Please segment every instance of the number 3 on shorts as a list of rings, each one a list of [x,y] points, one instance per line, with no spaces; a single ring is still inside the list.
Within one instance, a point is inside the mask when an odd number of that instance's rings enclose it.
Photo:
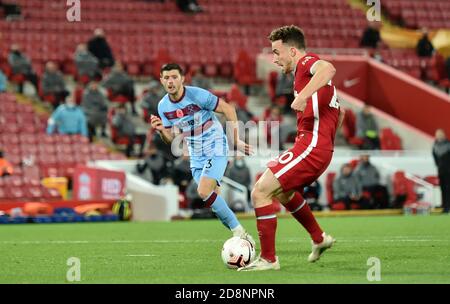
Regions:
[[[212,162],[211,164],[212,159],[208,159],[207,164],[205,167],[206,169],[210,169],[212,166]]]
[[[286,152],[279,156],[278,160],[280,164],[286,164],[291,161],[294,155],[293,156],[293,152],[289,151]]]

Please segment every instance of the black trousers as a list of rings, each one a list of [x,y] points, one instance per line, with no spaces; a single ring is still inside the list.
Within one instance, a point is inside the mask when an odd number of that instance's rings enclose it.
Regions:
[[[450,212],[450,174],[440,174],[439,176],[441,192],[442,194],[442,204],[443,212],[447,212],[446,213]]]
[[[366,191],[370,193],[370,203],[373,209],[384,209],[389,207],[389,195],[388,191],[386,187],[382,185],[376,185],[368,187],[363,187],[363,191]]]
[[[135,143],[141,142],[140,143],[140,148],[139,157],[142,157],[145,145],[146,137],[146,135],[144,134],[136,134],[132,136],[128,136],[129,140],[129,142],[126,149],[126,153],[125,151],[127,157],[130,157],[133,151],[133,150]]]
[[[30,73],[28,74],[24,74],[26,79],[26,80],[30,81],[33,85],[37,93],[39,91],[38,78],[38,76],[34,73]],[[24,83],[20,83],[22,84],[19,84],[18,89],[20,94],[23,94],[24,90]]]

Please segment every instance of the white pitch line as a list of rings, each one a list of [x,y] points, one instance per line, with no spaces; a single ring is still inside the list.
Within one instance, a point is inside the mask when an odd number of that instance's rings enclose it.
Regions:
[[[129,257],[155,257],[158,255],[148,254],[130,254],[125,256]]]
[[[26,245],[49,245],[84,244],[130,244],[147,243],[164,244],[207,243],[215,242],[216,243],[221,243],[225,240],[217,239],[200,239],[196,240],[115,240],[101,241],[93,240],[95,241],[81,240],[66,240],[44,241],[0,241],[0,244],[9,245],[7,244]],[[450,242],[450,239],[422,239],[406,238],[402,239],[398,238],[382,239],[346,239],[337,238],[337,242],[352,243],[386,242]],[[301,242],[307,240],[306,238],[299,239],[279,239],[278,242],[288,242],[286,243]]]

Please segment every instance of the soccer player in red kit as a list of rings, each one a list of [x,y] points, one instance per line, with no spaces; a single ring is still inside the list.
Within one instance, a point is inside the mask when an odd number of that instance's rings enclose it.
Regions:
[[[272,51],[274,55],[274,62],[281,67],[283,73],[294,73],[294,93],[296,97],[292,103],[291,108],[297,112],[297,136],[294,146],[279,156],[276,160],[269,163],[268,168],[256,184],[252,192],[252,200],[254,205],[261,248],[261,252],[258,258],[251,264],[237,270],[246,271],[280,269],[280,264],[275,252],[275,237],[277,225],[277,220],[274,208],[272,204],[272,199],[277,198],[300,224],[308,231],[312,240],[312,251],[308,258],[309,263],[317,261],[325,250],[331,247],[335,241],[331,236],[323,232],[312,213],[308,205],[302,196],[303,188],[319,178],[328,166],[332,158],[335,134],[343,120],[344,112],[340,107],[337,99],[336,90],[331,81],[336,71],[332,64],[320,59],[316,54],[306,53],[305,35],[302,30],[296,26],[290,25],[273,30],[269,37],[272,44]]]

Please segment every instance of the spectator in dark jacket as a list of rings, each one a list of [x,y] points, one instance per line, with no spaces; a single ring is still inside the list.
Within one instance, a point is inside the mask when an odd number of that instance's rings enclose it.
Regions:
[[[319,201],[319,198],[321,194],[322,190],[322,187],[320,183],[316,180],[308,186],[304,188],[303,195],[304,198],[310,207],[312,211],[320,211],[324,208],[320,205]]]
[[[434,52],[434,48],[430,40],[429,41],[428,33],[427,29],[423,29],[422,32],[423,34],[421,38],[418,42],[416,46],[416,51],[418,56],[421,57],[432,57],[432,56]]]
[[[188,201],[188,204],[189,208],[194,209],[200,209],[205,208],[205,204],[201,197],[199,196],[198,191],[198,186],[194,179],[192,179],[186,189],[186,197]]]
[[[145,172],[145,170],[150,170],[152,177],[152,183],[156,185],[160,185],[161,179],[168,176],[167,171],[168,173],[168,168],[167,163],[162,152],[157,150],[157,149],[153,147],[148,149],[148,153],[144,160],[137,163],[136,167],[137,171],[141,174]]]
[[[374,116],[371,112],[371,108],[369,105],[365,105],[360,113],[358,113],[356,121],[356,133],[357,137],[363,139],[363,144],[361,147],[362,149],[367,150],[380,149],[379,133],[378,126],[377,122]]]
[[[129,158],[134,150],[134,146],[136,143],[140,143],[140,151],[138,156],[142,157],[145,145],[146,135],[144,134],[138,134],[136,129],[137,129],[132,116],[128,114],[125,105],[121,103],[116,109],[115,115],[114,115],[112,120],[112,124],[117,130],[119,136],[128,138],[128,144],[126,150],[126,154]]]
[[[341,174],[334,180],[333,184],[333,188],[334,202],[343,202],[347,209],[353,209],[353,207],[357,207],[357,209],[365,209],[369,208],[369,203],[362,198],[362,188],[360,183],[358,179],[354,176],[352,172],[352,168],[350,164],[344,164],[341,169]]]
[[[378,48],[378,44],[380,41],[380,33],[378,27],[375,22],[368,25],[368,26],[363,33],[363,35],[360,42],[360,46],[363,47],[367,47],[375,49]]]
[[[244,158],[240,156],[237,156],[231,164],[226,171],[225,175],[234,181],[246,187],[247,189],[247,195],[248,199],[250,199],[250,195],[251,177],[250,170],[245,162]]]
[[[160,83],[156,81],[151,81],[147,90],[142,96],[140,105],[144,113],[144,120],[150,123],[150,115],[158,115],[158,104],[165,94],[162,89]]]
[[[284,74],[286,73],[282,73],[278,75],[278,79],[276,87],[275,94],[276,98],[284,97],[286,102],[283,111],[288,114],[291,110],[290,106],[292,102],[294,99],[294,88],[293,90],[294,77],[292,73]]]
[[[102,132],[102,136],[106,136],[105,130],[106,130],[107,117],[108,105],[108,101],[106,97],[100,89],[99,90],[98,82],[94,81],[89,84],[89,86],[84,91],[82,99],[81,106],[87,118],[89,137],[91,141],[96,134],[97,127],[100,127]]]
[[[432,152],[434,160],[438,170],[438,174],[439,180],[442,196],[442,201],[443,213],[450,213],[450,141],[446,137],[446,135],[443,129],[436,130],[435,140]]]
[[[51,96],[52,100],[52,104],[55,109],[59,106],[59,104],[64,102],[69,93],[66,88],[66,85],[62,73],[58,69],[57,65],[53,61],[47,62],[45,71],[43,75],[41,84],[42,92],[43,96]]]
[[[387,208],[389,205],[389,197],[388,193],[387,188],[380,183],[380,175],[378,169],[370,162],[368,154],[364,154],[360,156],[360,161],[353,173],[360,183],[362,187],[363,192],[367,192],[370,196],[370,204],[372,208],[381,209]]]
[[[24,75],[25,79],[31,82],[35,88],[36,92],[39,92],[38,85],[38,78],[33,70],[31,62],[29,58],[20,50],[20,46],[14,43],[11,47],[10,52],[8,58],[8,62],[11,67],[13,75]],[[19,93],[23,93],[23,83],[19,83]]]
[[[110,91],[112,100],[115,96],[120,95],[126,97],[131,104],[133,114],[136,114],[136,111],[134,107],[135,96],[134,83],[133,79],[125,72],[121,63],[117,62],[114,66],[111,72],[104,81],[102,85]]]
[[[192,176],[190,166],[189,155],[185,154],[173,162],[175,163],[174,164],[172,175],[172,178],[175,184],[180,187],[180,192],[185,192],[186,189],[190,182],[192,178]]]
[[[202,88],[206,90],[211,90],[212,88],[212,83],[211,79],[206,77],[202,72],[201,70],[198,70],[192,78],[191,85],[194,86]]]
[[[446,59],[445,64],[445,65],[447,76],[447,78],[450,79],[450,56]]]
[[[89,40],[88,45],[88,50],[97,58],[99,62],[99,66],[102,70],[107,67],[112,67],[115,61],[113,56],[112,51],[105,37],[105,33],[104,33],[103,29],[97,28],[94,32],[94,36]]]
[[[77,70],[77,77],[88,76],[90,81],[96,78],[100,78],[99,63],[97,58],[93,54],[89,52],[86,44],[79,44],[77,47],[74,60]]]
[[[203,11],[203,10],[196,0],[176,0],[176,3],[180,10],[187,13],[198,13]]]

